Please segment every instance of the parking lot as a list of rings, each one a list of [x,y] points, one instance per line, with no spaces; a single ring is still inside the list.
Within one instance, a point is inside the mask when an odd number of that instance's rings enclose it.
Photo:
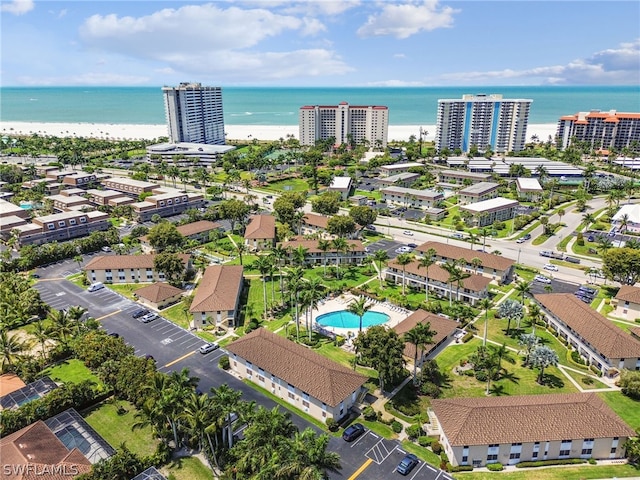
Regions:
[[[412,243],[410,237],[407,237],[407,243],[397,241],[388,239],[382,239],[367,245],[370,254],[374,254],[377,250],[382,250],[386,251],[389,258],[392,259],[398,256],[401,252],[395,251],[401,247],[407,247],[408,243]]]

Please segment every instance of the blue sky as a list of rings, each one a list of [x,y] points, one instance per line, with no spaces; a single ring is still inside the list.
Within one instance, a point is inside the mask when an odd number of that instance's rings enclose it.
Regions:
[[[162,85],[190,81],[226,86],[381,86],[582,85],[640,85],[640,1],[477,1],[395,0],[287,1],[271,0],[198,2],[184,1],[63,1],[1,0],[1,84],[5,86],[94,85]]]

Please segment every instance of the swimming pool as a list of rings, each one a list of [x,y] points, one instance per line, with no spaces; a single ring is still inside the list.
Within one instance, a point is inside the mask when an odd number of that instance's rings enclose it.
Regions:
[[[324,314],[317,317],[316,322],[323,326],[343,328],[359,329],[360,317],[346,310],[337,311]],[[368,327],[385,323],[390,319],[389,315],[379,312],[371,311],[367,311],[362,318],[362,327]]]

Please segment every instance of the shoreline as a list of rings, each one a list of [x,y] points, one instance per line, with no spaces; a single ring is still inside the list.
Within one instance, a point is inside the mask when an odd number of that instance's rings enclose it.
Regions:
[[[29,136],[35,134],[46,136],[95,138],[121,140],[155,139],[168,136],[166,125],[134,124],[74,123],[63,123],[0,121],[0,132],[1,136],[18,135],[24,135]],[[299,130],[298,125],[234,125],[225,125],[225,131],[228,141],[235,140],[253,140],[277,141],[281,138],[286,140],[288,135],[298,139]],[[424,141],[434,141],[436,130],[436,125],[388,125],[388,141],[408,141],[412,135],[418,141],[421,127]],[[549,136],[554,137],[556,132],[557,124],[529,124],[527,128],[527,142],[536,134],[540,141],[546,141]]]

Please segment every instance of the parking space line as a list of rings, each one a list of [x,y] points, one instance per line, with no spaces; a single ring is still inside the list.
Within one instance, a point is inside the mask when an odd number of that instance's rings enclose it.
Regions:
[[[354,480],[372,463],[372,459],[368,459],[347,479],[350,480]]]
[[[161,368],[167,368],[187,358],[195,353],[195,351],[192,351],[188,353],[171,362],[168,363]]]
[[[123,310],[117,310],[113,312],[103,316],[95,319],[95,320],[100,321],[107,318],[117,314],[121,312]]]

